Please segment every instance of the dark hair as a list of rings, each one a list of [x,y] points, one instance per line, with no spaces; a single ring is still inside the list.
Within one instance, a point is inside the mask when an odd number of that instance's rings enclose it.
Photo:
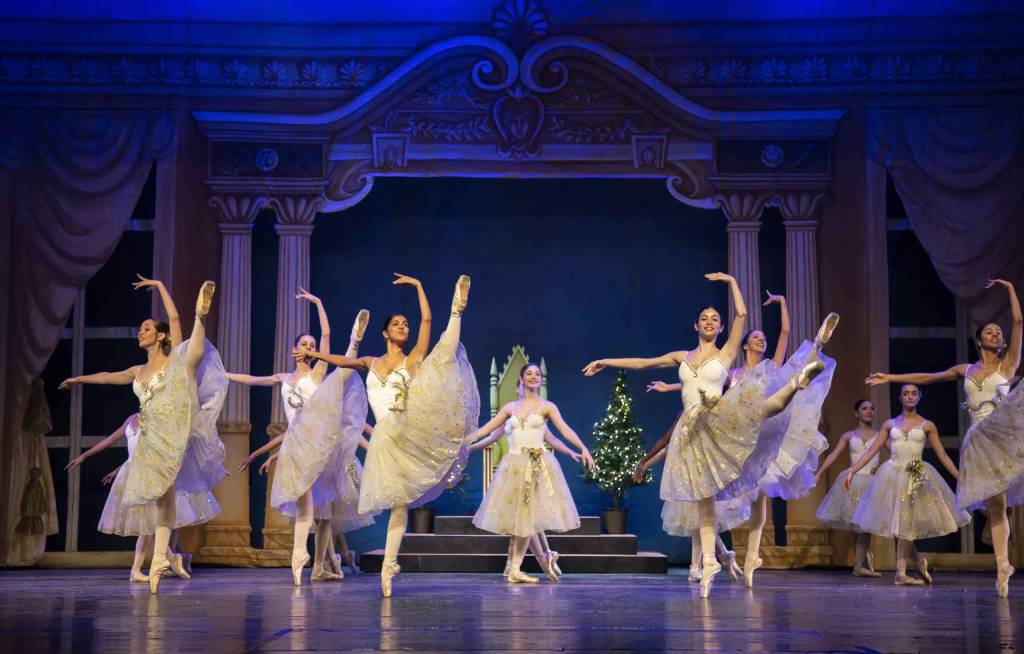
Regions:
[[[721,319],[721,314],[718,309],[712,306],[707,306],[699,310],[694,322],[696,324],[700,319],[701,314],[710,309],[716,312]]]
[[[982,349],[981,346],[981,337],[982,333],[987,326],[991,324],[1001,328],[996,322],[989,322],[978,327],[975,331],[975,345],[978,350],[979,358]],[[996,355],[1000,358],[1004,357],[1008,349],[1008,344],[1004,337],[1002,345],[996,352]]]
[[[149,319],[154,323],[154,328],[156,332],[165,334],[165,339],[161,341],[158,338],[158,342],[160,343],[163,354],[169,356],[173,348],[173,344],[171,340],[169,324],[163,321],[153,319]]]
[[[528,368],[532,367],[536,367],[540,371],[541,369],[539,364],[535,362],[529,361],[524,365],[522,366],[519,372],[519,378],[522,379],[525,372]]]
[[[912,387],[918,391],[919,397],[923,397],[923,392],[918,384],[916,384],[911,382],[907,382],[900,385],[899,392],[901,394],[903,389],[907,387]]]
[[[868,398],[862,398],[855,401],[854,408],[855,412],[859,411],[863,403],[868,402],[874,402]]]
[[[741,349],[746,346],[752,334],[756,331],[761,331],[763,334],[763,330],[757,329],[755,328],[747,331],[741,341]]]
[[[308,333],[300,333],[295,339],[293,345],[293,347],[297,347],[301,339],[306,336],[310,336],[310,337],[315,339],[312,334]]]
[[[404,314],[389,314],[384,320],[381,331],[386,333],[390,324],[390,323],[394,318],[399,317],[404,317]]]

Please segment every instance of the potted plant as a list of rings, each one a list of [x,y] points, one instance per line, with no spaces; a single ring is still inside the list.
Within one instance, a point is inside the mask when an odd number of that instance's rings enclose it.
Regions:
[[[434,520],[436,512],[433,507],[426,505],[410,510],[410,521],[409,532],[419,534],[434,533]],[[464,496],[466,493],[463,484],[469,479],[469,475],[465,472],[463,472],[458,482],[452,486],[444,490],[444,493],[457,493]]]

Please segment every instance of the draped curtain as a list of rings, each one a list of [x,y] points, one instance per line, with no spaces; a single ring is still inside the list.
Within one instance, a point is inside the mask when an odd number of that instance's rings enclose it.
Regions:
[[[23,418],[35,381],[55,348],[77,293],[110,257],[131,216],[153,161],[163,155],[174,142],[174,127],[170,115],[157,113],[31,112],[0,113],[0,167],[7,170],[0,205],[9,234],[10,253],[6,271],[6,300],[0,320],[0,336],[5,374],[0,421],[0,563],[30,563],[19,552],[14,532],[21,518],[21,502],[33,464],[23,454],[31,450],[15,440],[21,438]],[[46,491],[52,497],[52,481]]]

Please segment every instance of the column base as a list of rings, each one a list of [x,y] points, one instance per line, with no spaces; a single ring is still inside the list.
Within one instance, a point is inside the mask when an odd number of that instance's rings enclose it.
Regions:
[[[263,548],[258,551],[258,560],[257,564],[261,567],[290,567],[294,530],[291,528],[286,529],[276,528],[264,528],[262,532],[263,536]]]
[[[828,542],[828,529],[823,527],[798,526],[786,525],[787,545],[783,546],[775,545],[774,528],[765,527],[762,537],[762,543],[759,554],[764,563],[762,567],[779,569],[800,568],[810,566],[831,566],[834,549]],[[733,547],[737,554],[737,560],[742,564],[748,548],[748,530],[744,528],[732,530]]]
[[[205,542],[196,554],[195,562],[210,565],[237,567],[253,567],[256,563],[256,550],[250,546],[251,527],[247,525],[216,525],[208,524],[203,527]]]

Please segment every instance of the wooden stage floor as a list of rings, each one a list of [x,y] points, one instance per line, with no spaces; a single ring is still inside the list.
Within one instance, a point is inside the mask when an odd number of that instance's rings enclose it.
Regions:
[[[127,583],[127,570],[0,570],[0,652],[281,652],[285,651],[542,652],[970,652],[1024,651],[1024,577],[1005,599],[996,598],[992,574],[937,572],[933,588],[894,587],[891,572],[878,580],[859,580],[842,571],[759,571],[757,588],[748,590],[721,575],[710,600],[699,599],[697,586],[686,583],[685,569],[673,569],[669,575],[567,575],[560,584],[506,585],[498,574],[404,574],[397,579],[392,600],[379,598],[378,575],[366,573],[337,582],[293,587],[286,569],[196,569],[193,581],[166,580],[158,597],[150,596],[146,585]]]

